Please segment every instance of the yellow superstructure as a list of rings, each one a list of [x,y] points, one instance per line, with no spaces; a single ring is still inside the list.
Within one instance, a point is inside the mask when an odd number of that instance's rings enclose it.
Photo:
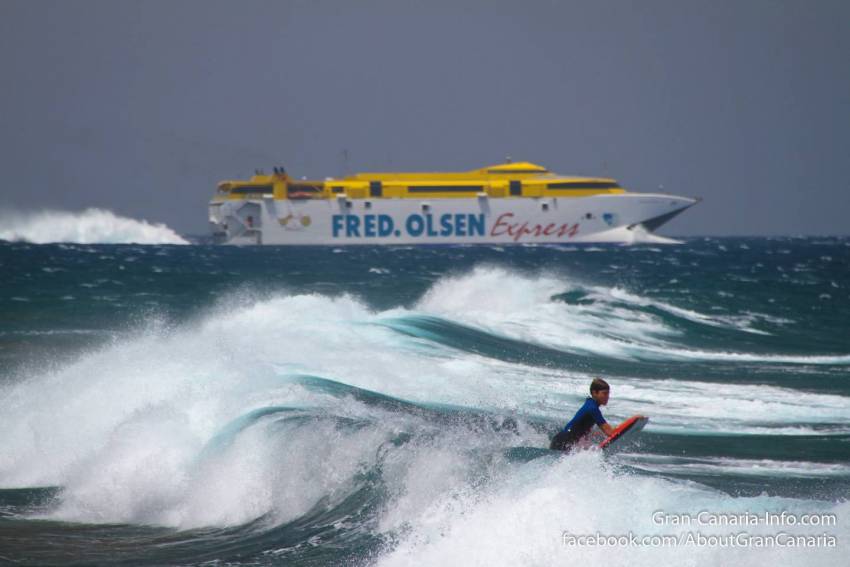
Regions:
[[[359,173],[339,179],[313,180],[297,180],[292,178],[281,168],[276,168],[273,174],[255,174],[249,181],[230,180],[219,183],[216,200],[234,200],[270,197],[277,199],[332,199],[343,196],[349,199],[381,198],[400,199],[472,198],[483,195],[494,198],[564,197],[583,197],[593,195],[626,193],[614,179],[603,178],[563,176],[549,172],[545,167],[529,162],[516,162],[495,165],[466,172],[435,172],[413,173],[383,172]]]

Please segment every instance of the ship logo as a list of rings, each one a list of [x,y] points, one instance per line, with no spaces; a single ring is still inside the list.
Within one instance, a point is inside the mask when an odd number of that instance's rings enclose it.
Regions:
[[[605,223],[609,226],[614,226],[617,224],[618,218],[616,214],[612,213],[603,213],[602,217]]]
[[[302,215],[298,214],[296,215],[290,214],[278,220],[279,224],[286,230],[292,230],[299,231],[309,227],[312,221],[309,215]]]

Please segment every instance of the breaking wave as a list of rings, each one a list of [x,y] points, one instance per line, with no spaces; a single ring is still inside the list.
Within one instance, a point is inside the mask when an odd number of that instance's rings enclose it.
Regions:
[[[78,212],[60,211],[50,211],[15,213],[7,212],[0,215],[0,240],[29,242],[36,244],[59,243],[94,244],[188,244],[188,242],[164,224],[156,223],[119,216],[108,210],[92,208]]]
[[[592,450],[565,458],[544,449],[550,433],[581,400],[592,373],[571,359],[577,351],[629,359],[628,344],[641,351],[678,344],[684,333],[673,322],[753,336],[747,320],[706,315],[618,290],[582,285],[552,276],[527,276],[499,268],[480,268],[438,281],[411,306],[377,310],[353,295],[285,292],[219,305],[193,320],[172,327],[150,319],[133,335],[0,388],[4,450],[0,452],[0,489],[55,486],[56,496],[26,517],[65,522],[168,527],[167,536],[134,542],[143,551],[169,549],[161,563],[187,563],[222,557],[261,558],[258,563],[329,563],[322,550],[348,548],[364,554],[355,560],[376,565],[549,565],[598,561],[613,565],[673,564],[688,552],[691,564],[762,564],[779,559],[797,565],[836,561],[839,549],[780,550],[660,547],[607,555],[610,550],[565,548],[563,534],[681,534],[683,529],[653,524],[653,513],[741,512],[848,513],[847,502],[802,499],[763,493],[736,498],[693,480],[687,475],[790,479],[793,483],[809,474],[825,482],[844,482],[850,475],[848,465],[816,458],[817,442],[850,436],[846,397],[760,385],[757,398],[745,384],[618,376],[615,407],[605,413],[614,420],[639,412],[653,416],[644,438],[662,445],[616,460]],[[742,458],[700,454],[698,442],[685,458],[673,452],[681,438],[698,438],[768,451],[776,439],[799,448],[787,455],[754,453]],[[541,345],[571,357],[547,360],[504,356],[507,350],[534,352]],[[842,540],[848,536],[845,522],[833,530]],[[814,527],[798,533],[820,535]]]
[[[530,276],[495,267],[479,267],[462,275],[444,278],[435,284],[415,306],[438,324],[441,318],[448,325],[460,323],[491,334],[567,352],[592,354],[624,360],[688,360],[815,365],[850,365],[850,354],[796,355],[776,353],[737,352],[729,350],[710,351],[703,348],[689,348],[681,342],[688,327],[702,327],[704,331],[718,329],[732,335],[742,332],[755,335],[771,335],[753,326],[755,322],[769,320],[767,315],[749,313],[745,315],[709,315],[631,293],[620,288],[584,285],[562,277],[544,274]],[[401,324],[428,333],[422,319],[408,318]]]

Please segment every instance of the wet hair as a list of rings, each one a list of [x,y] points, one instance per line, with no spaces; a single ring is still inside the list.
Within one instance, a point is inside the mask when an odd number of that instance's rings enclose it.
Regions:
[[[596,378],[591,382],[590,389],[591,394],[598,391],[605,391],[610,390],[609,384],[604,380],[600,378]]]

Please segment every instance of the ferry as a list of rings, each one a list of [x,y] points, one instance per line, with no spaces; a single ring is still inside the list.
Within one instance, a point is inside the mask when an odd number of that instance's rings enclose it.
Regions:
[[[338,245],[533,244],[675,242],[653,234],[656,229],[699,201],[698,199],[657,193],[631,193],[609,178],[562,176],[531,162],[508,162],[465,172],[413,173],[359,173],[341,178],[329,178],[319,181],[292,178],[283,167],[274,167],[271,175],[259,171],[248,180],[222,180],[209,204],[209,219],[215,243],[239,245]]]

